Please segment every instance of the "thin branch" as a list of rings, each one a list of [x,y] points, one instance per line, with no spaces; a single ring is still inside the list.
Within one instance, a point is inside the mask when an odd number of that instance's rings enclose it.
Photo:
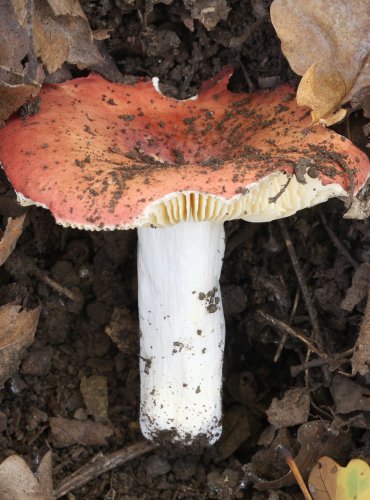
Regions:
[[[330,357],[318,347],[308,338],[301,332],[282,321],[276,318],[261,310],[258,310],[256,313],[268,323],[283,333],[287,333],[291,336],[298,339],[302,342],[313,352],[321,358],[326,359]]]
[[[343,254],[355,269],[357,269],[359,265],[358,263],[352,256],[344,245],[339,239],[338,237],[333,230],[328,224],[325,215],[325,214],[321,211],[320,210],[319,215],[321,222],[325,229],[329,237],[332,241],[333,243],[339,251],[339,252]]]
[[[313,331],[313,338],[321,350],[323,349],[323,343],[320,329],[316,310],[313,304],[310,291],[309,290],[300,265],[288,230],[284,220],[279,220],[278,223],[290,257],[295,272],[300,286],[310,319]]]
[[[151,443],[143,440],[112,453],[106,455],[99,453],[88,463],[73,473],[68,477],[61,481],[54,491],[55,499],[58,499],[75,489],[83,486],[92,480],[104,473],[112,470],[153,450],[156,446]]]
[[[276,363],[279,359],[288,337],[288,332],[285,332],[279,343],[278,347],[273,360]],[[297,290],[292,308],[289,319],[289,324],[291,325],[295,316],[299,301],[300,294],[299,290]]]
[[[44,282],[48,286],[56,292],[65,297],[77,303],[81,299],[73,292],[66,287],[60,284],[48,276],[46,272],[42,270],[35,264],[31,258],[16,250],[10,255],[7,261],[7,265],[10,270],[9,272],[12,273],[12,269],[21,269],[27,274],[34,277],[40,281]]]

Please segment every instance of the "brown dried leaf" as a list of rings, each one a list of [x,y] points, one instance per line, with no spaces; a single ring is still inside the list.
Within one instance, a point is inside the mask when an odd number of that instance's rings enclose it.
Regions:
[[[76,444],[87,446],[103,446],[108,444],[106,438],[110,437],[113,433],[112,429],[109,427],[89,420],[83,421],[68,419],[61,417],[52,417],[49,419],[51,428],[51,436],[55,446],[66,447]]]
[[[0,334],[0,387],[16,371],[26,348],[32,343],[37,328],[41,307],[30,310],[24,309],[17,305],[8,304],[0,307],[0,323],[1,327]]]
[[[230,456],[251,436],[252,428],[251,424],[253,420],[253,428],[255,429],[255,423],[252,418],[252,417],[247,408],[241,405],[234,405],[225,412],[223,419],[223,431],[220,439],[216,446],[218,460],[223,460]]]
[[[55,16],[64,16],[62,15],[78,16],[86,18],[86,17],[80,5],[79,0],[48,0],[49,5],[52,9]]]
[[[51,451],[48,451],[39,465],[37,477],[32,472],[24,459],[17,455],[12,455],[2,462],[0,466],[0,496],[1,500],[53,500],[52,477],[52,460]]]
[[[23,225],[26,214],[14,219],[9,218],[7,226],[4,234],[0,241],[0,265],[3,265],[16,246],[17,241],[23,230]]]
[[[309,390],[303,387],[301,388],[296,388],[286,391],[282,399],[280,400],[274,398],[267,412],[268,421],[277,428],[287,427],[307,422],[310,406],[310,399]]]
[[[24,74],[26,70],[22,64],[22,61],[28,53],[29,49],[29,40],[26,28],[18,23],[18,19],[25,19],[24,13],[22,13],[22,6],[23,0],[0,0],[0,109],[0,128],[4,126],[4,121],[32,96],[36,95],[39,90],[37,83],[33,84],[29,81],[24,85]]]
[[[52,73],[61,67],[63,63],[67,60],[69,52],[69,45],[68,40],[63,33],[58,32],[54,24],[51,26],[46,23],[42,23],[38,18],[34,18],[34,33],[36,50],[38,55],[42,60],[46,67],[48,72]]]
[[[127,355],[131,355],[136,352],[137,353],[139,340],[137,335],[138,329],[137,319],[132,314],[127,307],[116,307],[113,312],[111,319],[105,330],[105,334],[107,334],[118,347],[121,352]]]
[[[21,62],[28,53],[29,41],[26,29],[18,23],[19,15],[16,8],[15,10],[12,0],[0,0],[0,10],[1,14],[0,19],[0,65],[4,66],[15,72],[23,72],[23,67]]]
[[[370,264],[365,262],[360,265],[353,275],[352,280],[351,287],[347,289],[345,297],[341,304],[341,308],[348,311],[352,311],[357,304],[361,301],[367,296],[370,279]]]
[[[355,346],[355,350],[351,360],[352,366],[352,374],[354,375],[358,373],[362,375],[366,375],[369,371],[370,357],[370,294],[368,291],[368,299],[364,314],[363,321],[361,325],[359,335],[356,342]]]
[[[0,128],[5,125],[3,122],[21,106],[28,100],[32,97],[37,95],[39,91],[39,87],[34,85],[21,84],[19,85],[11,85],[4,83],[0,83]]]
[[[308,478],[309,474],[317,460],[324,454],[332,456],[335,460],[342,460],[348,453],[351,448],[351,435],[346,431],[341,430],[334,434],[332,430],[329,422],[320,420],[308,422],[300,426],[297,433],[297,440],[301,447],[295,459],[297,466],[301,473],[304,480]],[[295,483],[295,479],[290,470],[288,473],[278,479],[270,481],[262,481],[254,485],[254,488],[258,490],[276,489],[291,485]],[[275,442],[275,450],[278,443]]]
[[[367,86],[362,88],[351,98],[351,108],[353,109],[357,109],[362,108],[364,117],[369,118],[370,120],[370,85]]]
[[[297,91],[297,101],[300,105],[311,107],[313,121],[323,120],[332,123],[343,118],[343,111],[334,117],[341,105],[349,100],[362,88],[370,84],[370,21],[368,0],[357,0],[355,10],[351,2],[340,2],[333,0],[322,2],[315,0],[274,0],[271,6],[271,20],[282,43],[282,49],[292,68],[296,73],[303,76]]]
[[[34,31],[34,37],[36,52],[41,58],[49,73],[56,71],[66,61],[76,65],[80,68],[85,68],[92,65],[102,63],[102,58],[94,44],[93,35],[87,20],[77,0],[65,0],[61,2],[54,0],[34,0],[35,4]]]
[[[88,377],[82,377],[80,385],[80,390],[83,397],[84,403],[88,411],[89,415],[92,415],[95,421],[103,424],[109,422],[108,415],[108,395],[107,378],[103,376],[92,376]]]
[[[336,406],[336,411],[341,414],[351,413],[357,411],[370,411],[370,389],[347,377],[338,374],[334,376],[330,389]]]

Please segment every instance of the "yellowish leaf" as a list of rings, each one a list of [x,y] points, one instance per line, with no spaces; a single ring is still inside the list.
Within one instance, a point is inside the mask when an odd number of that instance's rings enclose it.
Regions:
[[[320,119],[332,114],[332,111],[338,109],[346,93],[346,86],[344,81],[341,76],[335,68],[331,71],[322,71],[318,64],[314,62],[303,76],[297,90],[297,103],[302,106],[306,106],[312,108],[312,118],[315,123]]]
[[[308,482],[310,492],[315,500],[368,500],[370,497],[370,468],[368,464],[362,460],[358,459],[351,460],[346,467],[342,467],[329,457],[322,457],[311,472]]]

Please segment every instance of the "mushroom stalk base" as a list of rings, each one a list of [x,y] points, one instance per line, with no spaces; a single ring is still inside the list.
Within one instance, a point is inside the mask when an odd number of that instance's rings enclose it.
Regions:
[[[139,228],[138,267],[139,291],[139,309],[141,336],[140,355],[141,391],[140,423],[143,435],[150,440],[178,442],[183,445],[192,444],[206,445],[214,443],[220,437],[222,409],[221,403],[222,369],[225,329],[219,282],[225,246],[223,224],[212,222],[182,222],[166,228]]]

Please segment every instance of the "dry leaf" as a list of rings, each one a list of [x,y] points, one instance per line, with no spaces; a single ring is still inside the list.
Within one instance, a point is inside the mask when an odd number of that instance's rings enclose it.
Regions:
[[[286,391],[282,399],[280,400],[274,398],[267,412],[268,421],[277,428],[281,428],[306,423],[308,418],[310,407],[310,396],[309,391],[305,388],[296,388]]]
[[[321,455],[325,454],[330,455],[339,460],[346,456],[351,448],[351,435],[345,430],[339,430],[335,434],[329,422],[321,421],[312,421],[301,425],[297,433],[297,440],[300,445],[300,449],[295,460],[304,480],[308,478],[310,472]],[[255,489],[259,490],[276,489],[291,485],[295,483],[295,479],[290,470],[288,473],[278,479],[270,481],[261,481],[254,485]],[[275,453],[278,442],[272,444],[274,453]]]
[[[50,74],[60,68],[65,61],[76,65],[80,68],[85,68],[92,65],[102,63],[102,58],[94,44],[93,34],[86,18],[77,0],[64,0],[63,2],[40,0],[34,0],[35,9],[34,24],[34,37],[36,52],[41,58]]]
[[[370,388],[364,386],[355,381],[348,378],[348,377],[336,374],[333,379],[330,389],[336,406],[336,412],[342,414],[347,414],[356,411],[370,411]]]
[[[346,294],[341,304],[341,308],[348,311],[352,311],[357,304],[361,301],[367,296],[370,280],[370,263],[364,262],[356,270],[352,277],[352,281],[351,286],[346,290]]]
[[[61,417],[51,417],[49,420],[51,428],[51,436],[55,446],[64,447],[71,446],[75,444],[86,446],[101,446],[109,444],[107,443],[106,438],[110,437],[113,433],[112,429],[105,425],[88,420],[82,421],[74,420]]]
[[[8,304],[0,307],[0,323],[1,327],[0,334],[0,386],[3,386],[4,382],[16,371],[26,348],[32,343],[37,328],[41,307],[30,310],[24,309],[17,305]]]
[[[2,266],[14,249],[18,239],[23,229],[23,225],[26,213],[23,215],[14,219],[9,218],[7,226],[4,234],[0,241],[0,264]]]
[[[216,446],[217,456],[218,461],[223,460],[230,456],[251,436],[252,428],[255,430],[256,426],[248,409],[241,405],[234,405],[225,412],[223,419],[223,431],[220,439]]]
[[[80,385],[80,390],[83,397],[84,403],[88,411],[89,415],[92,415],[95,421],[103,424],[109,422],[108,415],[108,395],[107,378],[103,376],[92,376],[88,377],[82,377]]]
[[[38,64],[36,55],[40,57],[50,74],[62,66],[65,61],[75,64],[81,69],[104,63],[103,59],[94,43],[94,37],[85,15],[78,0],[11,0],[0,0],[0,128],[4,125],[4,121],[22,105],[33,96],[37,95],[40,86],[44,79],[42,65]],[[28,61],[24,66],[23,61],[28,55]]]
[[[48,0],[48,3],[53,11],[54,15],[57,16],[69,15],[72,16],[79,16],[85,18],[86,17],[79,3],[79,0]]]
[[[334,116],[342,104],[348,101],[361,89],[370,84],[370,21],[368,0],[356,0],[355,9],[353,3],[335,0],[274,0],[271,6],[271,19],[282,44],[282,49],[292,68],[298,75],[304,75],[297,90],[297,103],[312,108],[312,117],[314,121],[323,120],[327,123],[333,123],[343,118],[344,113],[341,109],[338,116]]]
[[[318,463],[313,469],[309,477],[308,484],[310,492],[314,500],[368,500],[370,497],[370,468],[368,464],[362,460],[358,459],[351,460],[346,467],[342,467],[329,457],[321,457]]]
[[[139,344],[137,333],[138,329],[137,319],[133,316],[127,307],[124,306],[120,307],[115,307],[110,321],[106,327],[105,332],[118,347],[119,350],[126,355],[131,355],[138,352]]]
[[[19,84],[21,85],[10,85],[6,83],[0,83],[0,128],[4,125],[4,121],[30,98],[37,95],[39,91],[39,87],[35,85]]]
[[[22,65],[22,61],[27,55],[29,51],[29,39],[26,28],[22,26],[18,23],[18,18],[23,16],[18,13],[18,9],[14,8],[11,0],[0,0],[0,108],[0,128],[4,125],[4,121],[32,96],[37,95],[39,88],[36,82],[33,86],[30,81],[24,82],[24,75],[26,68]],[[17,1],[22,4],[22,0]]]
[[[0,19],[0,65],[7,67],[12,71],[21,73],[23,69],[21,62],[28,53],[29,45],[29,41],[26,29],[18,23],[18,17],[11,0],[0,0],[0,10],[1,14]]]
[[[32,472],[24,459],[17,455],[12,455],[2,462],[0,466],[0,496],[1,500],[53,500],[52,481],[52,458],[51,451],[48,451],[41,461],[37,473],[37,477]]]
[[[0,11],[7,14],[0,19],[0,65],[4,65],[15,71],[22,73],[23,69],[22,61],[32,48],[41,58],[49,73],[56,71],[66,61],[77,65],[82,69],[102,62],[102,58],[94,42],[93,34],[78,0],[32,0],[31,4],[24,0],[0,0]],[[28,9],[30,4],[32,8],[28,13]]]
[[[368,299],[364,314],[363,321],[361,325],[359,335],[356,342],[355,346],[355,350],[351,360],[352,366],[352,374],[354,375],[358,373],[362,375],[366,375],[369,371],[370,357],[370,294],[368,291]]]

